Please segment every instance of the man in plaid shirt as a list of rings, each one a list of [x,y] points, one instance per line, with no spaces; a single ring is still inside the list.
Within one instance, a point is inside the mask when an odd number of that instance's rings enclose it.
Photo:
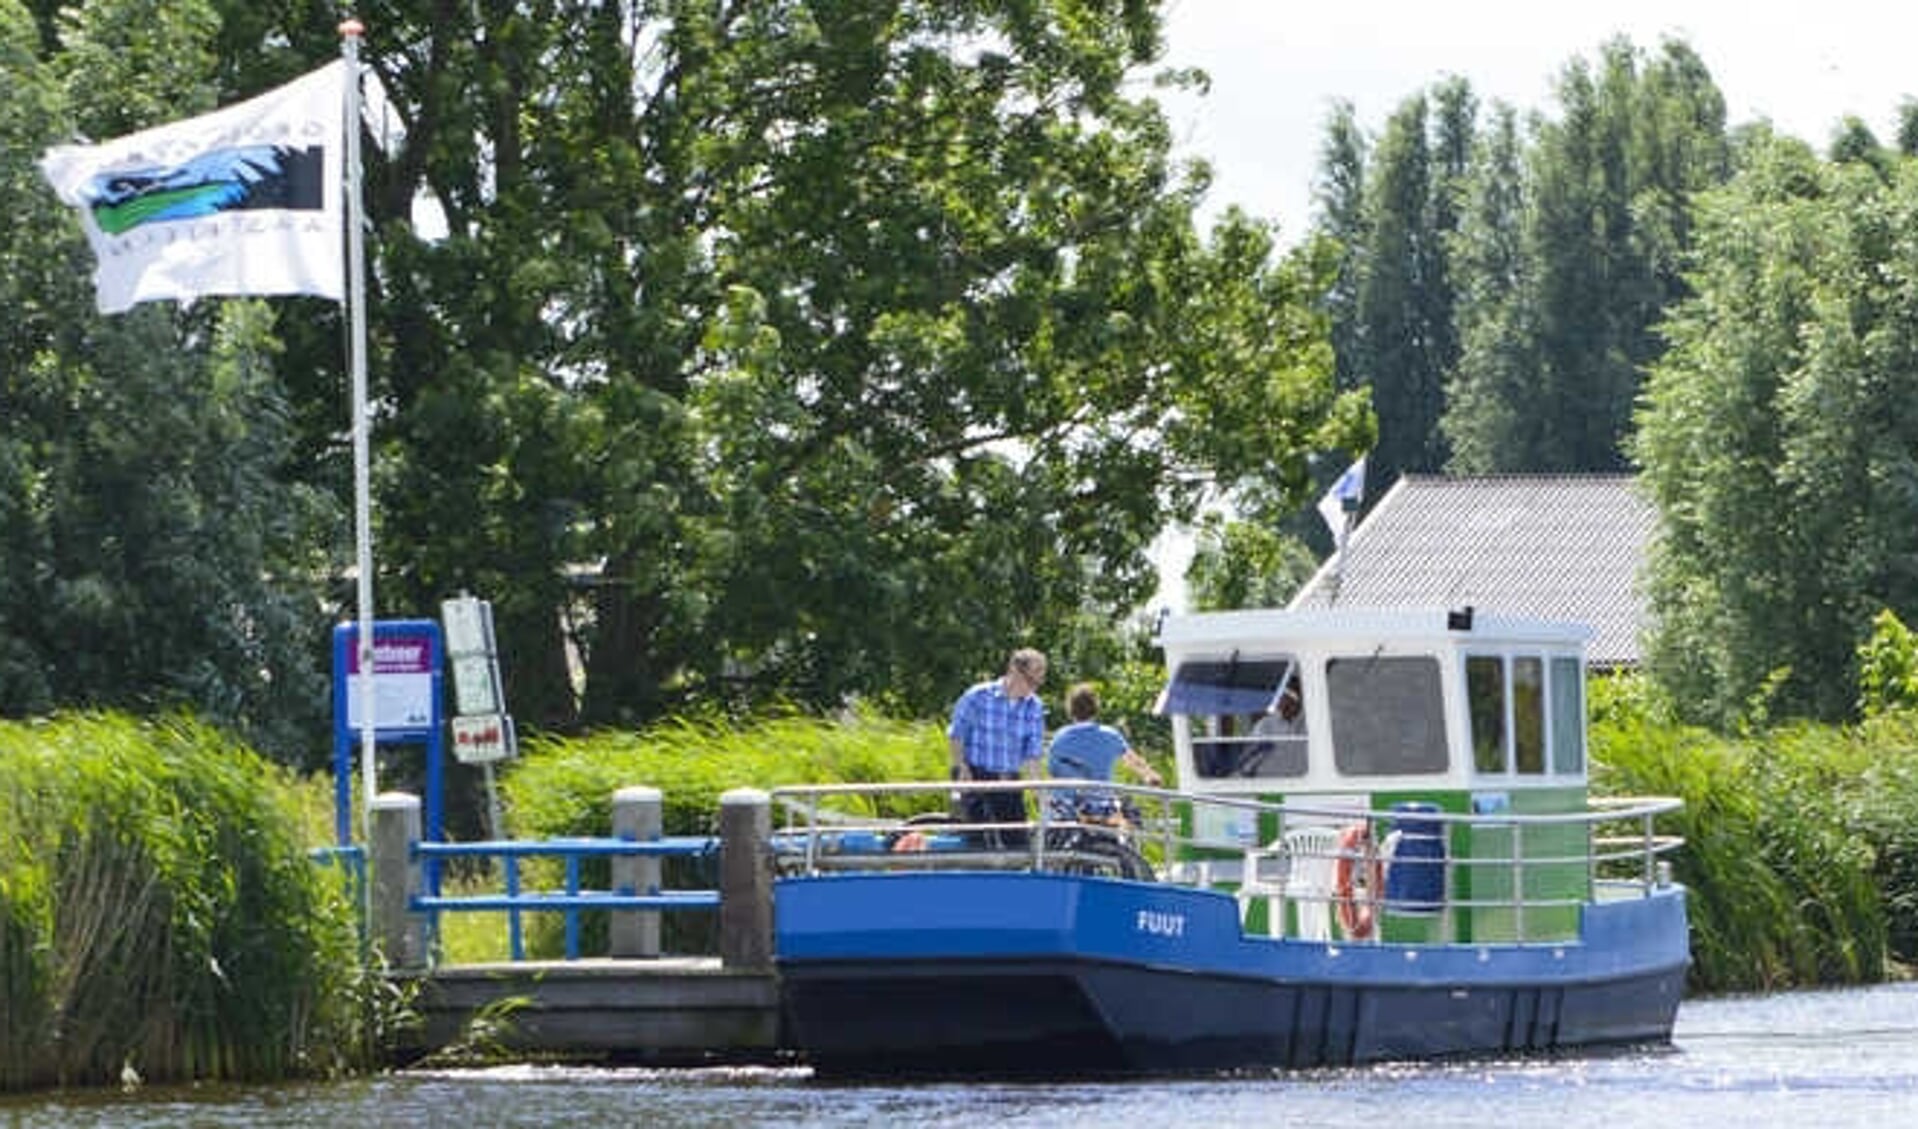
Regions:
[[[1036,694],[1044,682],[1048,662],[1043,653],[1026,647],[1012,653],[1003,676],[973,685],[956,701],[948,731],[954,780],[1011,780],[1032,774],[1043,752],[1044,710]],[[961,797],[961,817],[968,823],[1024,823],[1027,818],[1023,791],[968,792]],[[1025,845],[1023,831],[989,834],[987,839],[1011,848]]]

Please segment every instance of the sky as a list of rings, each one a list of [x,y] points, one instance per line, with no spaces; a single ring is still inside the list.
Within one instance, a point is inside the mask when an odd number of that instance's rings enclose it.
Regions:
[[[1857,115],[1886,143],[1894,140],[1898,105],[1918,93],[1918,5],[1896,0],[1613,0],[1590,4],[1516,0],[1165,0],[1168,66],[1199,66],[1212,77],[1210,92],[1202,97],[1161,92],[1179,156],[1207,158],[1215,174],[1207,213],[1234,202],[1255,216],[1278,221],[1280,242],[1295,242],[1311,224],[1311,194],[1325,122],[1335,99],[1352,102],[1359,126],[1375,138],[1398,103],[1453,74],[1467,79],[1483,105],[1502,99],[1521,112],[1556,113],[1555,80],[1574,57],[1594,62],[1601,44],[1619,34],[1649,54],[1667,39],[1683,39],[1702,58],[1724,97],[1731,126],[1761,119],[1822,149],[1843,116]],[[1192,550],[1189,536],[1173,530],[1154,547],[1162,585],[1149,607],[1184,606],[1182,573]]]
[[[1741,0],[1616,0],[1588,4],[1527,0],[1167,0],[1167,64],[1201,67],[1213,78],[1210,94],[1200,99],[1162,93],[1179,153],[1211,160],[1216,176],[1209,209],[1236,202],[1254,215],[1279,221],[1281,241],[1291,243],[1306,230],[1323,126],[1335,98],[1352,102],[1360,126],[1375,138],[1398,103],[1451,74],[1467,79],[1483,104],[1502,98],[1520,111],[1556,112],[1553,81],[1574,57],[1595,60],[1600,44],[1620,33],[1648,53],[1668,38],[1682,38],[1702,58],[1724,96],[1731,125],[1766,118],[1778,129],[1822,148],[1844,114],[1857,115],[1886,143],[1894,139],[1898,105],[1918,93],[1918,5],[1890,0]]]

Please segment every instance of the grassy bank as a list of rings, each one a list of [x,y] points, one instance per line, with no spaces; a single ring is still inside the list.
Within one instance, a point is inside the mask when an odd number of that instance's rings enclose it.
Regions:
[[[209,727],[182,720],[136,721],[120,717],[72,716],[31,723],[0,722],[0,984],[0,1088],[326,1075],[369,1062],[355,919],[335,873],[308,859],[286,775]]]

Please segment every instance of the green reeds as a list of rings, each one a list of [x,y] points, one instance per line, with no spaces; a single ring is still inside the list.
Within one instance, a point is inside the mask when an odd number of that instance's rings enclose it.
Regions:
[[[1879,791],[1869,767],[1880,752],[1853,730],[1800,724],[1734,740],[1675,724],[1605,690],[1595,690],[1597,713],[1592,730],[1593,791],[1605,795],[1660,794],[1680,796],[1686,806],[1661,824],[1660,831],[1684,836],[1686,846],[1674,858],[1675,876],[1688,887],[1693,961],[1689,986],[1703,992],[1749,991],[1878,981],[1889,972],[1885,907],[1889,893],[1873,874],[1878,847],[1857,810],[1867,801],[1911,811],[1918,797],[1909,787],[1898,797]]]
[[[89,715],[0,725],[0,1009],[0,1085],[7,1088],[212,1079],[261,1079],[332,1073],[370,1061],[354,910],[336,874],[308,860],[285,774],[216,730],[182,718],[153,721]]]
[[[674,720],[637,733],[609,732],[574,740],[529,742],[528,757],[514,764],[502,785],[510,823],[522,837],[610,833],[611,794],[622,786],[645,785],[662,789],[666,834],[709,834],[721,794],[739,786],[766,789],[790,784],[888,782],[945,778],[948,760],[946,740],[939,726],[854,713],[832,720],[796,715],[767,717],[739,727],[722,720]],[[849,813],[904,817],[912,811],[876,811],[862,798],[846,797],[841,806]],[[944,807],[943,795],[926,795],[918,808]]]

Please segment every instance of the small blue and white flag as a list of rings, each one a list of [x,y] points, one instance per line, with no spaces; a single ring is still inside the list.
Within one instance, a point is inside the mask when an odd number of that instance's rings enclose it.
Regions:
[[[1342,547],[1349,520],[1359,509],[1364,495],[1366,457],[1361,457],[1350,465],[1330,486],[1317,504],[1318,511],[1330,530],[1335,541]]]

